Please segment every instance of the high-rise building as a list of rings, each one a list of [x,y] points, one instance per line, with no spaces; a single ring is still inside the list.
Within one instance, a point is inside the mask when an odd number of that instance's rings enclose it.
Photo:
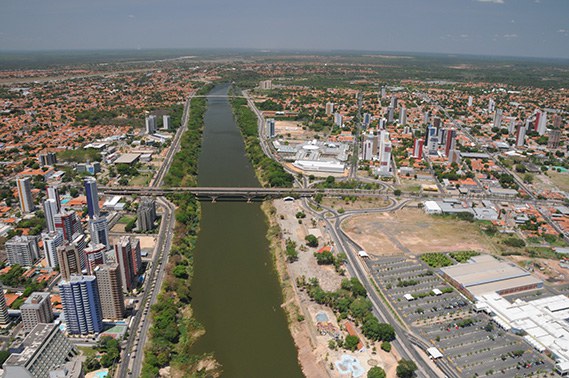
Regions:
[[[63,210],[54,216],[54,220],[56,231],[60,231],[63,235],[64,239],[70,242],[72,242],[75,234],[82,232],[82,228],[81,223],[77,215],[74,211],[69,211]]]
[[[392,97],[391,95],[390,103],[390,107],[395,109],[396,108],[397,108],[398,103],[398,99],[394,94]]]
[[[515,130],[516,124],[516,118],[514,117],[510,117],[508,127],[508,132],[509,134],[513,134]]]
[[[259,86],[260,89],[263,90],[271,90],[272,88],[272,80],[263,80],[265,81],[260,81]]]
[[[540,113],[539,122],[537,122],[537,117],[536,120],[536,130],[540,136],[544,135],[546,133],[547,129],[547,112],[544,111]]]
[[[473,104],[473,97],[471,96],[468,97],[468,103],[467,101],[468,107],[471,107]]]
[[[89,220],[89,228],[91,239],[91,243],[96,244],[104,244],[108,248],[110,248],[109,233],[108,225],[106,217],[95,216]]]
[[[97,285],[97,280],[95,276],[72,275],[68,280],[64,280],[58,284],[61,297],[67,330],[68,334],[82,334],[82,335],[99,333],[103,330],[101,302]]]
[[[5,325],[9,323],[10,322],[7,304],[6,301],[4,290],[2,283],[0,283],[0,324]]]
[[[50,323],[54,320],[54,316],[51,305],[50,294],[46,292],[34,292],[29,296],[21,307],[21,314],[24,332],[30,332],[38,323]]]
[[[131,291],[135,286],[135,267],[133,263],[133,253],[131,244],[130,239],[126,236],[122,236],[119,240],[114,246],[115,256],[115,261],[118,263],[121,275],[121,281],[123,284],[123,289],[127,292]]]
[[[24,339],[19,348],[7,359],[3,365],[5,377],[40,378],[46,378],[50,377],[49,372],[54,369],[64,364],[79,353],[77,350],[61,332],[58,324],[52,323],[41,323],[35,326],[31,331]]]
[[[407,123],[407,118],[406,109],[405,107],[401,107],[400,111],[399,120],[399,124],[402,125],[406,125]]]
[[[372,134],[367,134],[364,138],[362,148],[362,158],[363,160],[367,160],[369,161],[373,159],[374,153],[374,139],[376,139],[376,137]]]
[[[550,130],[548,134],[548,141],[547,148],[550,149],[554,149],[558,148],[560,144],[561,130],[557,129],[553,129],[555,130]]]
[[[137,238],[130,238],[131,250],[131,257],[135,276],[142,274],[142,258],[141,253],[140,240]]]
[[[455,149],[451,150],[450,150],[448,159],[449,161],[449,163],[455,163],[460,164],[461,162],[461,156],[459,151]]]
[[[387,120],[390,124],[391,123],[394,121],[394,107],[390,106],[387,109]]]
[[[141,232],[145,232],[153,229],[156,218],[156,204],[155,200],[149,197],[146,197],[141,199],[140,203],[137,210],[137,229]]]
[[[56,164],[57,162],[57,158],[55,153],[51,152],[46,152],[48,153],[40,154],[38,157],[39,163],[41,167],[46,166],[52,166]]]
[[[428,141],[427,146],[427,150],[429,155],[436,155],[438,150],[439,142],[439,137],[437,136],[431,136]]]
[[[145,129],[147,134],[154,134],[156,131],[156,116],[154,115],[150,115],[145,118]]]
[[[524,125],[520,124],[519,124],[517,129],[516,136],[516,146],[519,147],[523,146],[525,142],[526,127]]]
[[[450,155],[450,151],[455,149],[456,145],[456,129],[448,129],[445,136],[446,137],[445,146],[445,156],[448,158]]]
[[[381,98],[385,98],[386,96],[386,88],[385,86],[381,86],[380,90],[380,94]]]
[[[57,212],[61,212],[61,201],[58,188],[53,186],[49,186],[48,188],[47,186],[47,195],[48,199],[52,199],[56,201],[57,208]]]
[[[43,203],[43,208],[48,230],[48,232],[55,232],[55,216],[58,212],[58,208],[57,203],[55,199],[46,199]]]
[[[114,264],[96,266],[94,273],[97,279],[98,288],[101,301],[102,315],[104,319],[119,320],[124,318],[125,311],[123,291],[123,288],[118,264],[114,263]]]
[[[442,124],[442,119],[440,117],[436,116],[433,119],[433,127],[436,129],[440,128]]]
[[[369,113],[364,113],[363,118],[363,123],[367,128],[371,122],[371,114]]]
[[[88,275],[93,275],[96,267],[105,263],[105,259],[107,248],[104,244],[91,244],[85,248],[84,252],[86,263],[85,267]]]
[[[334,103],[330,102],[327,102],[326,105],[325,110],[325,114],[328,115],[332,115],[334,111]]]
[[[17,188],[21,211],[24,213],[30,213],[34,211],[35,207],[33,200],[31,189],[31,177],[26,177],[24,178],[17,179]]]
[[[422,160],[423,156],[423,148],[424,140],[419,138],[416,138],[414,142],[413,154],[413,158]]]
[[[562,118],[559,114],[555,114],[553,117],[553,128],[556,129],[560,129],[562,125]]]
[[[496,109],[494,116],[494,120],[493,120],[495,129],[496,128],[501,128],[502,117],[503,115],[503,110],[501,109]]]
[[[433,125],[429,125],[427,128],[425,138],[425,143],[428,143],[430,138],[437,135],[437,128]]]
[[[424,114],[424,118],[423,122],[426,126],[429,122],[430,116],[430,111],[425,111]]]
[[[87,198],[88,215],[92,220],[94,216],[99,216],[100,212],[98,194],[97,183],[94,178],[90,177],[85,179],[84,181],[86,200]]]
[[[389,133],[386,131],[382,131],[379,138],[380,138],[379,145],[380,143],[380,158],[379,156],[380,162],[379,173],[382,175],[387,175],[390,173],[391,163],[392,144],[390,140]]]
[[[82,274],[81,260],[80,255],[78,249],[74,245],[69,243],[65,243],[57,248],[57,252],[58,260],[60,268],[61,276],[63,280],[69,280],[73,274]]]
[[[494,112],[496,103],[495,102],[492,98],[490,98],[488,104],[488,112]]]
[[[71,243],[78,253],[80,258],[80,265],[82,270],[86,270],[86,261],[84,251],[86,249],[87,245],[87,239],[85,235],[81,232],[79,233],[74,234],[73,239]]]
[[[165,130],[169,130],[172,128],[171,125],[171,119],[170,115],[163,115],[163,122],[162,129]]]
[[[342,115],[339,113],[334,113],[334,122],[336,126],[341,127],[342,127],[343,123]]]
[[[5,243],[5,247],[8,261],[10,265],[32,266],[36,260],[40,257],[37,238],[33,236],[15,236]]]
[[[274,138],[276,135],[275,124],[275,120],[271,118],[270,118],[266,120],[267,133],[269,138]]]
[[[387,123],[387,119],[385,118],[381,118],[379,121],[379,122],[378,126],[379,130],[384,130],[386,127]]]
[[[44,252],[48,265],[52,268],[56,268],[59,266],[59,262],[57,252],[57,247],[63,245],[64,241],[63,234],[59,231],[55,231],[57,232],[42,233],[42,237]]]

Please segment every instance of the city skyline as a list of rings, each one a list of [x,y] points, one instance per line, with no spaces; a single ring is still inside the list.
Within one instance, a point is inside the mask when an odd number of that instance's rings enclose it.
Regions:
[[[123,0],[117,2],[103,1],[95,4],[60,1],[55,4],[46,4],[35,0],[23,3],[19,2],[6,4],[0,17],[0,50],[121,49],[186,48],[293,50],[325,50],[384,51],[556,58],[569,58],[569,2],[558,0],[463,0],[455,2],[440,0],[425,2],[410,0],[394,2],[361,0],[356,3],[318,0],[307,3],[296,1],[279,4],[266,4],[257,0],[244,0],[237,2],[222,0],[204,3],[171,1],[166,4],[153,0],[139,2]]]

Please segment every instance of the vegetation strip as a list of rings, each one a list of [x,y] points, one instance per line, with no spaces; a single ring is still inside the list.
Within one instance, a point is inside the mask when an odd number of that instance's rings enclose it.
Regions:
[[[230,101],[235,119],[243,137],[247,154],[254,167],[258,177],[263,186],[276,187],[291,187],[294,180],[293,176],[289,173],[277,162],[266,156],[261,147],[257,128],[258,120],[255,114],[247,105],[247,101],[242,98],[234,98]]]
[[[193,250],[196,243],[200,217],[200,204],[192,195],[180,193],[172,196],[171,200],[177,205],[175,216],[176,220],[175,235],[170,254],[169,262],[166,268],[166,276],[156,304],[153,304],[151,313],[153,321],[148,344],[146,348],[142,377],[157,377],[160,369],[169,366],[179,371],[195,373],[195,364],[205,356],[192,356],[189,351],[192,344],[203,330],[201,325],[191,316],[190,298],[190,284],[193,273]],[[181,149],[174,157],[165,181],[167,186],[195,186],[197,182],[196,176],[204,122],[203,120],[207,106],[207,100],[203,98],[192,98],[188,128],[181,140]],[[213,85],[205,85],[195,95],[207,94]]]

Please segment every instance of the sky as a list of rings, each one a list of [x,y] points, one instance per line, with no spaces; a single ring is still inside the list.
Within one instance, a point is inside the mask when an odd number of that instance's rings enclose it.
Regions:
[[[284,1],[262,0],[5,0],[0,7],[0,50],[121,49],[186,48],[244,48],[278,50],[363,50],[513,56],[569,58],[569,0],[288,0]]]

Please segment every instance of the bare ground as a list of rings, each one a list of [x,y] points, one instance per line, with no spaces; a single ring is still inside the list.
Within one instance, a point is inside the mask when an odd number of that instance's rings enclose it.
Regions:
[[[393,213],[370,214],[352,217],[343,223],[343,227],[349,236],[364,248],[371,255],[392,255],[404,253],[411,254],[418,254],[428,252],[442,252],[462,250],[474,250],[482,252],[492,251],[492,246],[481,234],[477,225],[469,222],[452,219],[435,217],[426,214],[420,209],[406,208]]]

